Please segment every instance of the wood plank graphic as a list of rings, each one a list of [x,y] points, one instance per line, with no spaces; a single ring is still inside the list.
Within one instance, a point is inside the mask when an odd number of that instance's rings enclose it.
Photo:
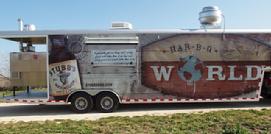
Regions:
[[[196,35],[178,35],[159,41],[147,45],[142,48],[142,84],[147,87],[161,92],[167,95],[172,95],[184,98],[216,98],[239,97],[257,97],[259,88],[259,84],[262,73],[262,68],[265,66],[270,66],[270,49],[266,44],[238,35],[228,35],[226,39],[222,39],[221,35],[203,34]]]

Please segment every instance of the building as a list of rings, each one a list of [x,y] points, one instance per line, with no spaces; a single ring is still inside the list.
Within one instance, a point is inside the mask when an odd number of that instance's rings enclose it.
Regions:
[[[10,80],[9,78],[4,76],[1,74],[0,75],[0,90],[4,88],[6,88],[10,87],[10,83],[11,85]]]

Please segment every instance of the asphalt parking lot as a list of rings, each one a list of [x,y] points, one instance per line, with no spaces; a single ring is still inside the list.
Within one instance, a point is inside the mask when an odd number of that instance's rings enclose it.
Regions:
[[[132,116],[155,115],[165,115],[177,113],[205,112],[222,110],[239,109],[253,109],[257,110],[264,109],[271,109],[271,99],[266,99],[259,102],[239,102],[217,103],[190,103],[168,104],[139,104],[121,105],[117,111],[113,113],[100,113],[95,110],[88,113],[80,114],[74,113],[70,110],[69,105],[40,105],[13,103],[0,103],[0,121],[4,122],[15,121],[13,122],[22,121],[40,121],[61,119],[82,120],[96,120],[102,118],[113,116]]]

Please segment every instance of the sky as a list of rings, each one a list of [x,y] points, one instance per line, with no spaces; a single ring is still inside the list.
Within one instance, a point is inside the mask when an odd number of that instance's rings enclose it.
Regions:
[[[271,29],[271,0],[45,0],[1,0],[0,9],[0,31],[18,30],[17,18],[22,18],[26,24],[35,24],[38,30],[46,30],[51,29],[55,30],[60,29],[108,29],[113,21],[127,21],[133,24],[134,29],[166,29],[177,28],[186,29],[193,28],[191,29],[199,28],[198,14],[204,6],[216,5],[221,9],[226,19],[226,28],[231,29]],[[18,51],[18,44],[8,41],[0,40],[0,57],[8,58],[9,52]],[[8,63],[0,59],[0,74],[2,66],[7,66]],[[40,48],[37,50],[42,50],[45,48]]]

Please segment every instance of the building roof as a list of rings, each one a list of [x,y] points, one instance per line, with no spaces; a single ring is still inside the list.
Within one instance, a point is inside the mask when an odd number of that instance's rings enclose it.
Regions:
[[[92,35],[106,34],[111,35],[109,34],[120,35],[127,35],[148,34],[195,34],[199,34],[226,33],[224,34],[231,33],[271,33],[271,29],[146,29],[132,30],[128,30],[122,29],[124,30],[47,30],[27,31],[0,31],[0,38],[1,38],[18,42],[31,42],[34,44],[46,44],[46,37],[49,35],[55,35],[76,34],[94,34]]]

